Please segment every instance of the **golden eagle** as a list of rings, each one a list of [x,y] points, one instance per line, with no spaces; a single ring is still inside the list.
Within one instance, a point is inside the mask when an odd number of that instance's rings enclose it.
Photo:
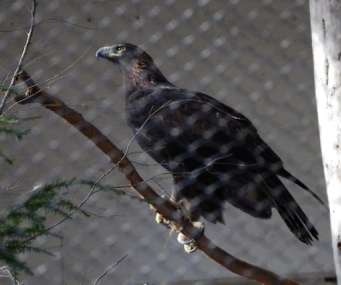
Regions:
[[[183,202],[191,215],[192,220],[197,221],[202,216],[207,220],[214,223],[219,222],[223,223],[223,205],[225,201],[256,218],[269,219],[272,214],[272,208],[276,208],[283,220],[298,239],[310,245],[314,238],[318,240],[318,232],[279,178],[280,176],[290,180],[309,192],[318,200],[323,203],[309,188],[285,169],[280,158],[261,138],[252,122],[243,115],[230,107],[205,94],[177,87],[168,81],[155,64],[152,58],[145,51],[132,44],[124,43],[101,48],[97,51],[96,56],[107,59],[120,67],[124,79],[126,104],[125,115],[128,124],[133,131],[140,147],[172,174],[175,183],[171,198],[176,202]]]

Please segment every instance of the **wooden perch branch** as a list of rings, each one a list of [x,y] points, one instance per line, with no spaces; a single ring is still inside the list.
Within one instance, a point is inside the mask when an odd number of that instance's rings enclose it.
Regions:
[[[27,87],[27,91],[25,95],[16,96],[16,101],[21,104],[36,103],[40,104],[47,109],[53,112],[61,117],[76,128],[84,135],[92,141],[103,153],[107,155],[112,163],[116,164],[118,168],[132,188],[143,198],[151,202],[150,206],[152,210],[160,214],[168,220],[172,221],[176,228],[182,229],[184,225],[184,221],[182,216],[178,210],[168,201],[161,198],[141,177],[125,154],[120,150],[104,135],[93,125],[85,120],[81,114],[69,107],[57,98],[40,89],[31,78],[26,71],[22,70],[19,76],[19,80],[24,82]],[[242,261],[231,255],[210,241],[206,236],[202,235],[196,244],[199,250],[222,266],[234,273],[252,280],[265,284],[278,284],[293,285],[298,283],[288,279],[284,279],[271,272]],[[189,238],[198,230],[190,223],[180,232]]]

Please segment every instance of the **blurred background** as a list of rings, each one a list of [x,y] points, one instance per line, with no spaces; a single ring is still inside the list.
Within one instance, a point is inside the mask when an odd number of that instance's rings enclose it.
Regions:
[[[40,0],[35,15],[36,24],[24,67],[41,88],[64,101],[96,126],[127,154],[145,180],[162,195],[171,192],[171,180],[166,171],[140,150],[123,118],[124,100],[120,70],[105,60],[96,60],[95,51],[103,46],[127,42],[140,46],[150,54],[166,77],[177,86],[204,92],[243,113],[255,124],[263,138],[282,158],[287,169],[305,183],[327,203],[321,158],[314,89],[309,6],[308,0],[225,0],[106,0],[54,0],[48,1]],[[53,256],[30,253],[20,256],[33,270],[35,276],[23,275],[19,277],[20,284],[92,284],[104,271],[126,255],[125,259],[112,269],[97,284],[243,284],[246,280],[227,271],[207,258],[200,251],[187,255],[176,241],[176,235],[154,222],[155,216],[147,205],[127,195],[119,196],[111,191],[102,191],[91,196],[83,208],[94,214],[90,219],[79,214],[55,228],[54,233],[62,235],[63,239],[48,237],[38,238],[35,244],[51,252]],[[59,117],[37,105],[17,105],[11,96],[4,113],[25,117],[38,115],[42,117],[24,124],[31,131],[21,142],[15,142],[0,134],[1,151],[13,160],[13,166],[0,159],[0,208],[4,209],[27,197],[37,185],[75,177],[94,180],[130,191],[121,175],[95,146]],[[206,224],[206,235],[234,256],[284,276],[294,276],[310,284],[325,284],[334,274],[328,212],[314,199],[293,183],[284,182],[320,232],[320,240],[309,247],[301,243],[293,236],[277,213],[268,221],[258,220],[227,204],[225,214],[226,226]],[[31,0],[1,0],[0,15],[0,79],[2,85],[8,86],[21,54],[29,30]],[[83,201],[90,189],[79,187],[65,194],[75,201]],[[48,222],[55,223],[53,216]],[[11,282],[0,278],[1,282]]]

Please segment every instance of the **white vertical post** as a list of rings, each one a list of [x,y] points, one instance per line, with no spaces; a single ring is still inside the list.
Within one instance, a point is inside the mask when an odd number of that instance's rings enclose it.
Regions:
[[[338,284],[341,284],[341,0],[310,0],[310,14],[312,34],[312,41],[314,64],[315,85],[319,124],[321,146],[328,198],[329,202],[332,234],[332,243],[334,255],[334,259],[338,280]]]

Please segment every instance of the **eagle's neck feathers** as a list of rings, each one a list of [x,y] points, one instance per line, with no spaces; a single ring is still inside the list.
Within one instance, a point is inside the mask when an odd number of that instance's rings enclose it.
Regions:
[[[125,87],[126,94],[128,95],[135,91],[139,89],[156,87],[162,85],[168,85],[166,86],[172,85],[165,77],[157,67],[152,60],[137,59],[132,61],[130,66],[127,66],[122,70],[123,72]]]

